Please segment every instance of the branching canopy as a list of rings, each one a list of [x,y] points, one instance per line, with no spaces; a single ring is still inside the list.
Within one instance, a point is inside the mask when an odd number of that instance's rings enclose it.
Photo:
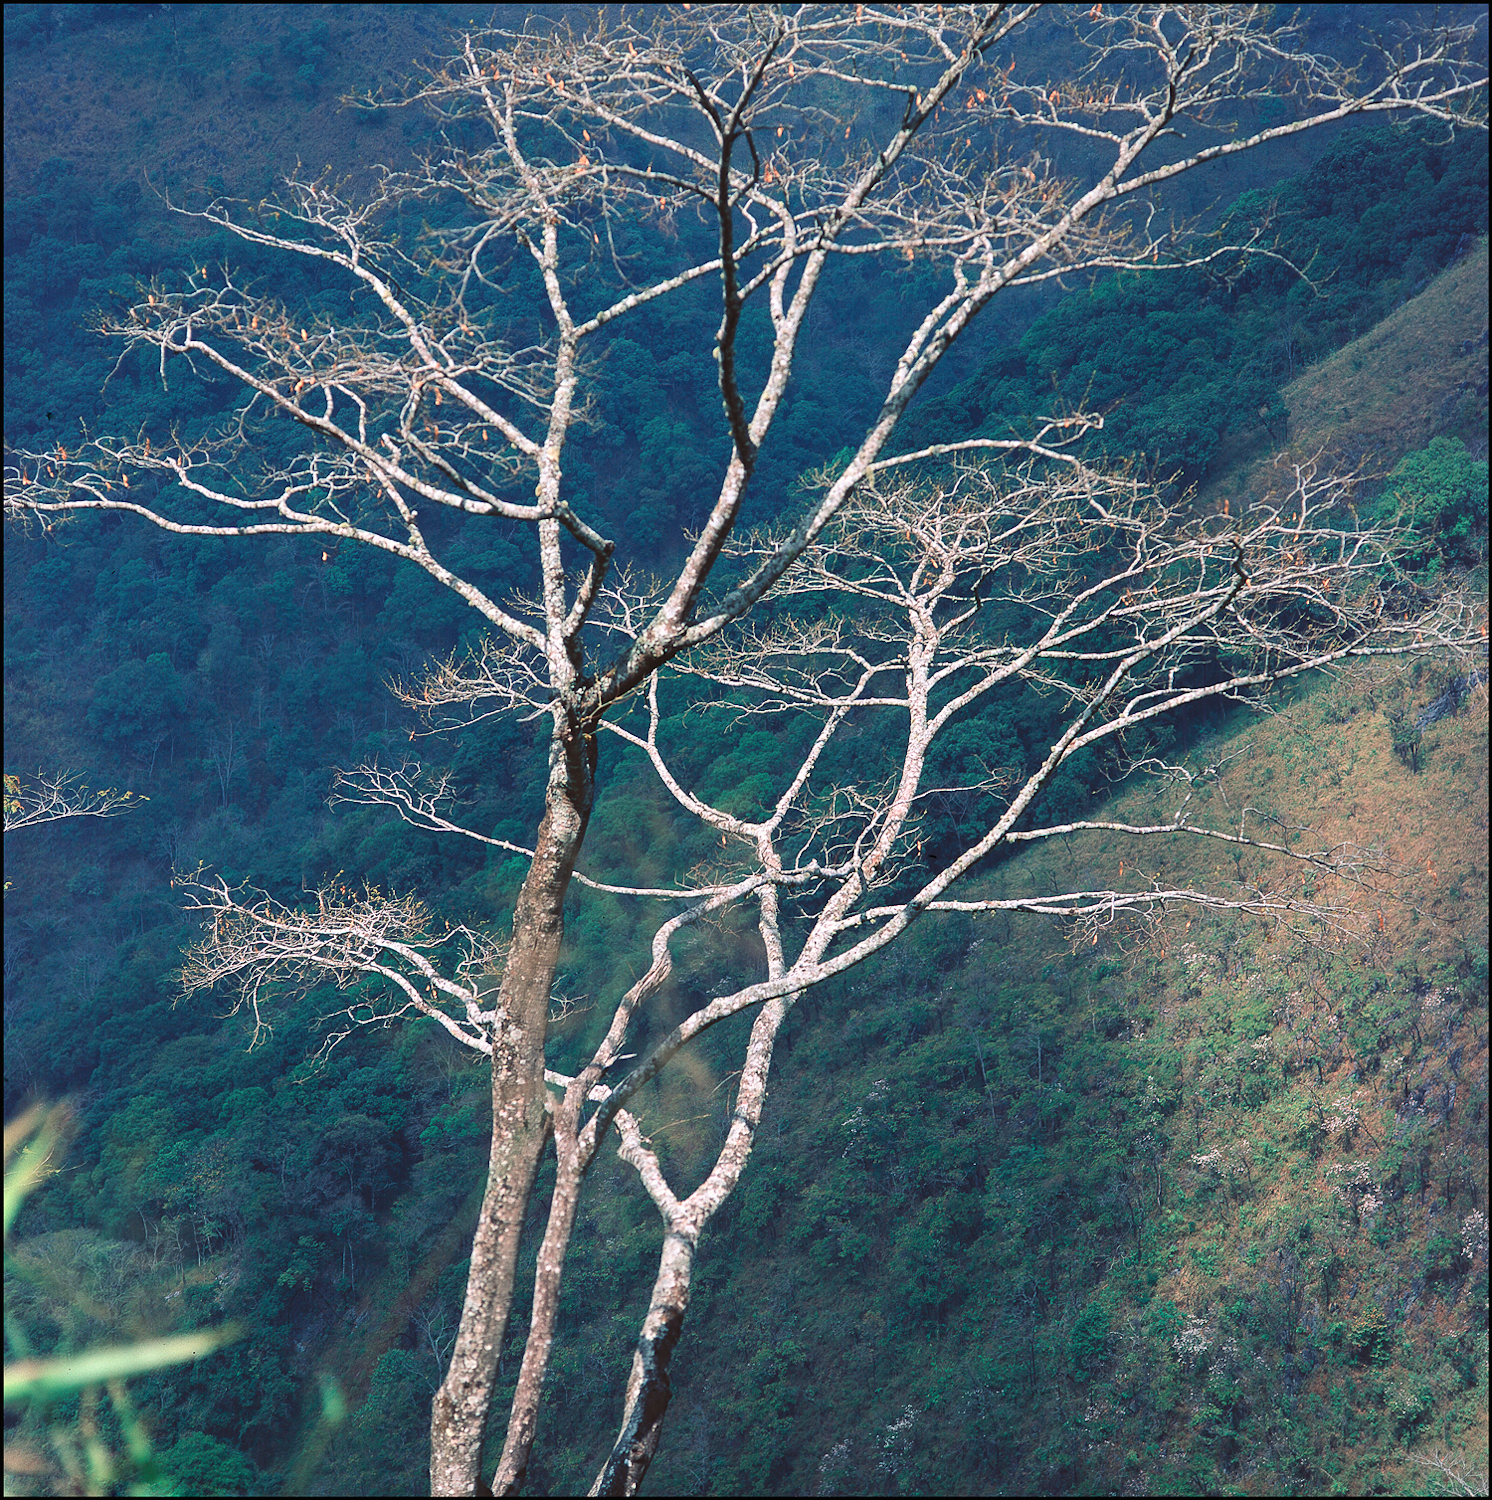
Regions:
[[[49,529],[85,510],[127,512],[186,536],[304,535],[362,543],[420,568],[483,617],[487,639],[401,690],[410,702],[462,725],[514,710],[550,720],[546,806],[530,848],[463,827],[446,781],[411,762],[345,771],[337,795],[390,806],[415,826],[477,838],[530,860],[509,939],[436,927],[416,900],[328,886],[304,912],[202,877],[190,889],[209,926],[184,971],[189,988],[232,984],[255,1010],[274,984],[353,992],[337,1028],[413,1010],[492,1060],[494,1139],[462,1321],[432,1419],[432,1493],[474,1493],[536,1162],[552,1137],[558,1164],[520,1375],[493,1492],[516,1490],[528,1465],[571,1229],[586,1171],[612,1124],[667,1228],[615,1445],[596,1492],[633,1493],[658,1447],[698,1235],[745,1169],[781,1021],[804,990],[880,951],[926,911],[1026,910],[1090,930],[1182,904],[1350,929],[1349,888],[1382,867],[1377,855],[1203,820],[1186,792],[1169,822],[1032,824],[1043,788],[1072,757],[1097,746],[1143,761],[1145,730],[1163,716],[1212,699],[1264,706],[1276,683],[1371,656],[1478,650],[1485,636],[1467,601],[1422,593],[1396,570],[1396,537],[1355,523],[1348,479],[1297,467],[1244,515],[1199,519],[1122,475],[1093,473],[1075,444],[1101,417],[1061,410],[1016,441],[974,437],[898,452],[894,435],[913,398],[978,312],[1005,289],[1095,271],[1227,264],[1268,245],[1221,245],[1163,224],[1153,195],[1172,179],[1268,141],[1360,115],[1407,110],[1456,127],[1485,123],[1485,70],[1463,60],[1471,31],[1449,27],[1369,50],[1360,69],[1317,54],[1262,5],[673,6],[519,33],[473,32],[403,101],[435,112],[446,144],[363,188],[296,178],[260,204],[216,200],[186,213],[246,244],[315,262],[348,293],[346,311],[303,313],[224,265],[148,285],[99,331],[156,363],[163,383],[205,376],[242,392],[220,422],[6,455],[6,516]],[[714,353],[723,457],[665,576],[566,484],[567,455],[606,380],[606,345],[661,298],[693,306],[691,289],[715,291],[693,337]],[[916,309],[845,454],[785,510],[753,487],[825,284],[866,257],[935,270],[939,287]],[[952,887],[1003,846],[1103,826],[1143,840],[1188,837],[1253,847],[1326,883],[1183,890],[1139,873],[1109,889],[959,900]],[[601,1046],[573,1077],[546,1066],[545,1044],[571,875],[582,886],[664,902],[646,975],[617,998]],[[582,853],[602,732],[642,752],[679,808],[719,835],[717,859],[660,887],[625,886],[584,872]],[[680,1197],[627,1106],[690,1038],[754,1009],[731,1126],[704,1183]],[[686,690],[701,713],[807,715],[815,731],[758,817],[712,805],[669,761],[674,704]],[[765,960],[760,978],[728,982],[636,1059],[623,1052],[630,1023],[670,971],[670,939],[688,923],[735,906],[752,910]],[[938,737],[1001,691],[1025,684],[1063,704],[1062,729],[1035,765],[987,764],[953,787],[928,771]],[[531,595],[497,598],[453,566],[429,519],[444,511],[531,539]],[[920,818],[933,795],[960,797],[962,847],[937,862],[924,856]],[[846,785],[826,772],[843,737],[869,730],[880,760]],[[263,440],[269,418],[298,423],[305,442],[292,452]],[[622,227],[649,230],[657,253],[632,260]],[[1037,61],[1052,43],[1076,61],[1056,80]],[[1281,99],[1284,118],[1260,125],[1256,105]],[[770,592],[774,617],[747,619]]]

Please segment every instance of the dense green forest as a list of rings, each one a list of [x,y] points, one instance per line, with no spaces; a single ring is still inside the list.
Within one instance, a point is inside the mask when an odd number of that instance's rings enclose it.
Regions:
[[[1448,671],[1347,678],[1284,698],[1264,729],[1214,710],[1160,729],[1150,749],[1231,765],[1218,790],[1365,841],[1391,822],[1417,873],[1365,952],[1204,919],[1147,944],[1072,949],[1035,921],[920,923],[887,958],[811,994],[790,1020],[755,1160],[706,1237],[664,1444],[647,1486],[661,1493],[1421,1493],[1459,1471],[1486,1488],[1487,1149],[1486,698],[1421,729],[1414,716],[1447,685]],[[58,1170],[27,1198],[6,1249],[7,1359],[235,1322],[250,1331],[217,1354],[128,1382],[150,1441],[133,1450],[123,1405],[75,1395],[7,1410],[7,1445],[44,1453],[50,1432],[96,1431],[148,1494],[419,1493],[427,1482],[429,1406],[456,1325],[491,1123],[483,1071],[428,1021],[360,1033],[318,1058],[324,995],[306,993],[251,1050],[251,1023],[179,988],[183,946],[195,936],[171,876],[204,865],[289,903],[330,876],[418,895],[447,921],[504,926],[525,870],[522,859],[327,801],[335,768],[401,752],[421,725],[386,687],[477,640],[472,612],[414,570],[354,547],[200,541],[111,516],[6,540],[6,773],[64,769],[141,799],[126,815],[24,828],[6,841],[6,1105],[68,1099],[73,1123]],[[1315,370],[1486,254],[1486,134],[1361,126],[1288,175],[1241,184],[1215,226],[1238,238],[1261,226],[1279,256],[1199,271],[1118,276],[1018,304],[912,409],[902,446],[1007,435],[1032,418],[1082,406],[1106,415],[1088,450],[1199,498],[1239,463],[1285,449]],[[133,171],[90,176],[68,150],[6,162],[5,429],[7,448],[71,442],[80,430],[203,429],[237,398],[226,383],[164,386],[150,360],[106,346],[89,323],[147,279],[226,259],[290,304],[335,318],[341,294],[330,276],[170,219]],[[662,301],[608,346],[606,396],[565,475],[605,521],[666,561],[727,455],[709,350],[684,340],[688,305]],[[659,1241],[655,1215],[626,1168],[604,1155],[568,1277],[530,1490],[574,1492],[607,1448]],[[1385,438],[1358,509],[1412,520],[1416,577],[1487,579],[1486,283],[1455,304],[1454,388],[1410,447]],[[875,399],[875,354],[901,335],[920,267],[893,282],[868,268],[842,276],[755,483],[771,521],[851,439],[850,408]],[[208,72],[210,7],[6,7],[7,86],[33,87],[59,54],[107,96],[114,27]],[[496,718],[433,746],[472,827],[522,843],[544,797],[533,723]],[[356,38],[275,7],[233,84],[266,117],[325,107],[357,74]],[[589,855],[599,875],[654,880],[697,841],[629,753],[602,761]],[[1029,690],[996,702],[940,746],[933,784],[954,786],[973,763],[1031,766],[1054,738],[1059,705]],[[618,897],[591,897],[569,916],[564,976],[578,1008],[562,1048],[587,1041],[585,998],[623,961],[639,968],[640,916]],[[705,1161],[730,1112],[725,1042],[704,1038],[689,1089],[660,1086],[647,1108],[672,1161]],[[749,807],[782,740],[691,720],[685,765],[703,795]],[[439,517],[430,524],[452,566],[497,592],[532,587],[529,556],[499,530]],[[1097,752],[1054,778],[1034,815],[1057,823],[1110,797],[1149,807]],[[430,123],[390,117],[351,119],[335,149],[375,156],[426,144]],[[729,927],[683,941],[673,984],[702,994],[741,948]],[[1064,859],[1097,867],[1112,850],[1052,850],[989,862],[987,889],[1035,888]],[[960,847],[965,808],[947,796],[925,818],[929,859]],[[621,255],[665,256],[668,239],[620,225]],[[270,421],[255,441],[289,456],[301,438]],[[260,148],[222,172],[283,169]],[[844,777],[875,774],[875,747],[861,745]],[[6,1474],[16,1492],[48,1492],[47,1478]],[[518,1327],[502,1371],[517,1376]]]

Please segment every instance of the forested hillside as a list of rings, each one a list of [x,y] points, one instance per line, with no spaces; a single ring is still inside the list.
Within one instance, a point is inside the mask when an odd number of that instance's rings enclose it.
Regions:
[[[1354,670],[1280,693],[1263,721],[1213,708],[1177,718],[1128,751],[1185,767],[1193,779],[1118,781],[1118,754],[1077,757],[1046,786],[1033,817],[1162,823],[1188,795],[1291,837],[1383,847],[1363,935],[1196,915],[1075,945],[1059,922],[937,914],[881,959],[811,992],[788,1021],[753,1163],[705,1237],[663,1445],[647,1483],[657,1493],[1485,1493],[1487,1466],[1487,692],[1483,661]],[[386,809],[327,805],[336,768],[401,755],[425,726],[387,687],[478,641],[476,615],[415,570],[356,547],[175,537],[112,514],[6,539],[6,775],[59,771],[135,794],[130,811],[27,827],[6,837],[6,1106],[67,1100],[73,1125],[57,1170],[25,1202],[6,1250],[7,1359],[237,1322],[247,1335],[211,1357],[128,1381],[149,1442],[133,1450],[121,1403],[74,1395],[7,1410],[7,1488],[49,1494],[97,1463],[65,1436],[97,1430],[121,1466],[106,1492],[408,1494],[428,1484],[429,1407],[454,1338],[492,1122],[484,1069],[428,1020],[360,1031],[320,1056],[326,993],[303,994],[264,1037],[221,996],[181,997],[182,949],[196,936],[174,878],[204,865],[288,903],[332,879],[418,896],[444,922],[506,928],[527,863],[510,852],[409,827]],[[1221,234],[1263,233],[1281,258],[1100,281],[1014,300],[913,406],[900,447],[1011,434],[1021,421],[1081,407],[1105,413],[1088,456],[1137,468],[1200,515],[1238,505],[1317,453],[1361,470],[1356,511],[1412,524],[1411,586],[1487,585],[1487,154],[1485,133],[1366,126],[1341,132],[1314,159],[1262,158],[1213,216]],[[164,386],[153,363],[89,332],[137,283],[225,260],[311,314],[337,315],[333,278],[167,215],[96,117],[170,53],[166,103],[118,110],[172,192],[262,192],[303,146],[347,171],[429,145],[433,126],[410,112],[337,112],[338,91],[406,73],[419,28],[463,20],[457,7],[333,8],[7,7],[6,448],[72,442],[81,429],[200,431],[237,398],[227,382]],[[710,350],[684,341],[684,314],[662,301],[606,348],[607,393],[565,474],[604,519],[668,561],[727,453]],[[603,1152],[571,1256],[529,1491],[584,1489],[609,1447],[660,1232],[632,1171]],[[778,445],[754,477],[768,522],[837,463],[924,270],[843,276],[797,370]],[[657,788],[640,753],[607,749],[586,853],[591,876],[646,885],[712,850]],[[521,845],[543,802],[542,726],[513,716],[420,748],[447,775],[468,826]],[[599,895],[568,913],[556,1067],[596,1042],[589,996],[646,966],[646,929],[630,898]],[[638,1106],[656,1150],[682,1174],[713,1159],[733,1109],[729,1037],[709,1035]],[[932,786],[1037,763],[1060,726],[1060,703],[1028,688],[992,704],[939,746]],[[731,810],[757,807],[796,732],[699,718],[677,737],[693,787]],[[974,878],[980,894],[1107,885],[1136,856],[1114,835],[992,858]],[[752,934],[727,922],[685,934],[646,1040],[728,969],[755,963]],[[450,564],[495,593],[533,588],[529,554],[492,527],[429,517]],[[970,808],[953,793],[931,797],[919,832],[929,864],[962,846]],[[15,120],[15,90],[75,89],[81,124]],[[231,95],[217,160],[168,152]],[[669,240],[619,224],[618,253],[643,262]],[[1228,878],[1274,880],[1273,865],[1230,848]],[[844,751],[845,783],[878,770],[876,745]],[[292,457],[294,424],[265,422],[254,441]],[[515,1382],[524,1328],[510,1329],[500,1379]]]

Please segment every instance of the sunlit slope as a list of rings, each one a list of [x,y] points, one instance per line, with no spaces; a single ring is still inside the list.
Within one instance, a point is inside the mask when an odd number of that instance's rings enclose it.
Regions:
[[[1484,235],[1473,249],[1368,332],[1299,376],[1281,393],[1290,415],[1288,439],[1278,452],[1264,451],[1238,437],[1225,441],[1214,474],[1199,490],[1200,503],[1211,506],[1268,490],[1273,461],[1303,462],[1318,454],[1329,464],[1363,468],[1366,476],[1385,473],[1404,453],[1419,449],[1440,433],[1460,437],[1475,449],[1478,437],[1485,453],[1488,412],[1488,241]]]
[[[1394,751],[1391,715],[1420,711],[1466,663],[1428,663],[1319,682],[1176,753],[1201,781],[1142,779],[1094,809],[1094,818],[1147,824],[1170,820],[1190,791],[1189,817],[1305,849],[1351,843],[1365,850],[1363,882],[1326,887],[1297,862],[1210,844],[1162,846],[1111,833],[1087,833],[1019,855],[982,884],[991,893],[1097,886],[1265,885],[1341,909],[1329,931],[1175,914],[1155,932],[1119,931],[1075,953],[1059,928],[994,921],[946,939],[927,923],[919,941],[835,995],[806,1003],[734,1225],[716,1242],[725,1260],[682,1345],[671,1439],[650,1478],[661,1493],[744,1484],[786,1493],[1194,1491],[1424,1493],[1432,1454],[1472,1479],[1486,1474],[1487,1142],[1488,691],[1424,732],[1417,769]],[[1268,490],[1275,460],[1362,463],[1378,475],[1440,433],[1486,448],[1486,241],[1381,324],[1290,386],[1291,431],[1282,452],[1242,455],[1197,497],[1202,506]]]
[[[801,1004],[746,1181],[706,1246],[703,1279],[677,1356],[674,1411],[648,1487],[659,1493],[1322,1491],[1424,1490],[1414,1459],[1438,1443],[1475,1466],[1484,1377],[1485,1247],[1461,1256],[1463,1224],[1486,1195],[1487,691],[1424,733],[1417,771],[1393,752],[1389,713],[1421,708],[1441,690],[1449,664],[1324,681],[1176,752],[1200,780],[1187,815],[1306,848],[1350,842],[1372,851],[1362,886],[1316,884],[1302,865],[1214,845],[1171,846],[1095,832],[1020,854],[981,884],[991,892],[1109,885],[1267,885],[1342,907],[1336,931],[1296,931],[1178,912],[1157,932],[1119,931],[1073,953],[1063,930],[1038,923],[924,923],[883,964]],[[1485,243],[1365,337],[1294,382],[1286,459],[1371,457],[1380,472],[1437,433],[1485,430]],[[595,1220],[566,1279],[571,1308],[544,1415],[556,1458],[530,1476],[535,1493],[585,1487],[614,1435],[615,1393],[603,1374],[620,1366],[640,1312],[605,1289],[645,1285],[658,1230],[609,1159],[597,1170]],[[324,1353],[357,1404],[349,1440],[325,1446],[311,1401],[295,1483],[322,1493],[421,1473],[424,1400],[394,1308],[404,1288],[398,1266],[365,1293],[369,1317]],[[648,1129],[683,1157],[711,1131],[730,1095],[706,1048],[648,1104]],[[1094,818],[1150,823],[1173,817],[1186,790],[1143,779],[1093,808]],[[1240,455],[1198,503],[1267,490],[1274,454]],[[460,1234],[450,1234],[437,1255],[458,1263]]]

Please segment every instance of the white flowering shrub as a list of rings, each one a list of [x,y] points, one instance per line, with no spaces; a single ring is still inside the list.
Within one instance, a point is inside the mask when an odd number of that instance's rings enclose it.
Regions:
[[[819,1480],[816,1493],[821,1496],[829,1496],[838,1492],[852,1477],[851,1446],[849,1439],[843,1439],[824,1454],[818,1465]]]
[[[1461,1225],[1461,1238],[1462,1252],[1465,1258],[1474,1264],[1476,1257],[1486,1249],[1488,1230],[1488,1221],[1486,1215],[1479,1210],[1472,1210],[1463,1219]]]
[[[871,1123],[864,1104],[860,1104],[840,1127],[846,1132],[847,1142],[841,1158],[848,1159],[855,1153],[857,1147],[862,1143]],[[889,1094],[889,1084],[884,1078],[874,1082],[865,1096],[865,1100],[874,1107],[882,1102]]]
[[[1342,1135],[1349,1143],[1361,1123],[1361,1110],[1358,1102],[1363,1096],[1363,1090],[1353,1090],[1351,1095],[1340,1096],[1332,1102],[1326,1124],[1327,1133],[1332,1136]]]
[[[1185,1323],[1172,1340],[1172,1345],[1180,1363],[1190,1371],[1195,1371],[1199,1363],[1213,1346],[1213,1339],[1209,1325],[1205,1320],[1195,1315],[1188,1315]]]
[[[919,1409],[910,1404],[905,1407],[901,1416],[887,1426],[874,1440],[880,1453],[876,1466],[878,1473],[894,1476],[906,1466],[911,1456],[914,1430],[921,1413]]]

